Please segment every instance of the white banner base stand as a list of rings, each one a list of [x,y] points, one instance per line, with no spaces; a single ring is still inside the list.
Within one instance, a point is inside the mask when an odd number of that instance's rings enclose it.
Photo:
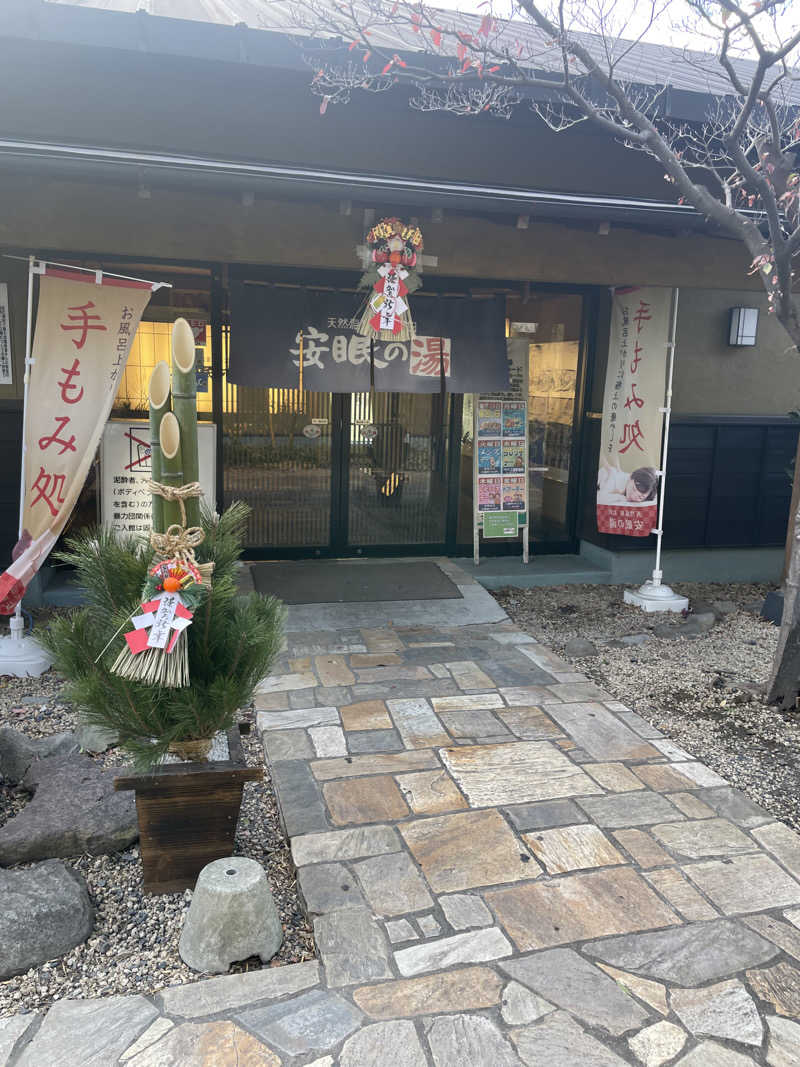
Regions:
[[[20,616],[10,616],[11,636],[0,638],[0,675],[8,675],[16,677],[38,677],[52,666],[52,661],[49,655],[33,637],[24,635],[24,619]]]
[[[624,590],[624,602],[638,607],[647,612],[673,612],[678,613],[688,610],[689,604],[688,598],[675,593],[669,586],[653,579],[648,579],[636,590]]]

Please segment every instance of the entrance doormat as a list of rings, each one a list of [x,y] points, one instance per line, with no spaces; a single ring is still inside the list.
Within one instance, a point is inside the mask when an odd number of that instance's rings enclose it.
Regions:
[[[290,605],[325,603],[354,603],[462,598],[458,588],[434,562],[392,562],[368,563],[329,561],[257,563],[251,566],[255,590],[261,595],[273,595]]]

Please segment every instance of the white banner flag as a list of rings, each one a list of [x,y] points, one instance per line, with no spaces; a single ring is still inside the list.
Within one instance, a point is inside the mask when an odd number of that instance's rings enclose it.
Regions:
[[[657,525],[658,470],[660,462],[670,310],[673,290],[659,287],[616,289],[613,296],[610,340],[603,409],[597,499],[598,532],[646,538]]]
[[[39,283],[39,295],[26,410],[23,533],[13,553],[14,563],[0,577],[0,614],[11,613],[64,528],[86,480],[115,397],[138,324],[152,292],[153,284],[101,275],[100,285],[95,276],[46,266]]]

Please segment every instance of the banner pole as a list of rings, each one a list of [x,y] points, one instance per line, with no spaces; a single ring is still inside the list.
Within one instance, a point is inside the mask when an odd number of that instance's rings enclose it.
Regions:
[[[668,365],[665,404],[660,410],[664,414],[660,478],[660,494],[658,514],[658,528],[652,531],[657,536],[655,566],[651,577],[637,591],[625,590],[624,601],[640,607],[647,611],[664,611],[681,612],[688,609],[688,599],[677,594],[669,586],[662,583],[663,573],[661,563],[667,464],[671,416],[672,394],[679,291],[677,287],[672,290],[672,302],[667,346],[668,352]]]
[[[18,534],[18,540],[22,540],[26,489],[26,471],[27,431],[30,371],[31,366],[33,299],[34,269],[35,258],[31,254],[28,258],[28,276],[27,299],[26,330],[23,383],[23,408],[21,454],[20,491]],[[12,633],[21,636],[22,609],[20,600],[15,607],[15,619],[19,621],[16,626],[12,624]]]

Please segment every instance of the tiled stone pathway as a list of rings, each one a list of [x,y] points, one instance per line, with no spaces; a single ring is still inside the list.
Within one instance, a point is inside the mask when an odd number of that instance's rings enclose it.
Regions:
[[[153,996],[58,1003],[44,1019],[19,1016],[0,1022],[0,1063],[13,1047],[14,1065],[248,1065],[337,1067],[615,1067],[622,1064],[728,1067],[800,1065],[800,839],[532,639],[507,622],[454,628],[398,628],[293,634],[283,662],[257,695],[258,720],[306,905],[312,915],[320,961],[204,981]]]

